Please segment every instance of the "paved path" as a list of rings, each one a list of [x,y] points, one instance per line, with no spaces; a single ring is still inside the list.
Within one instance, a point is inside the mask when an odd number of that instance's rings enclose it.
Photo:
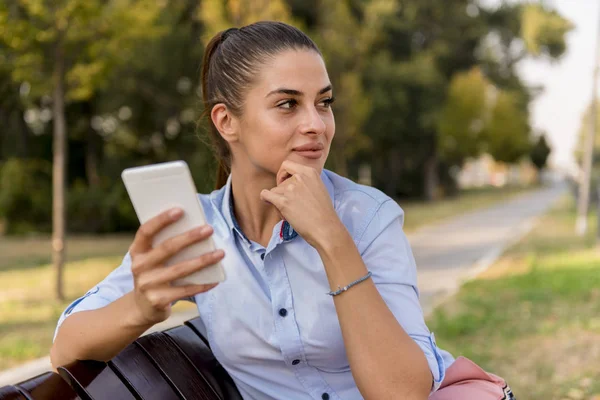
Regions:
[[[430,313],[437,303],[455,292],[465,280],[473,277],[493,263],[507,247],[517,241],[532,228],[536,218],[544,214],[566,190],[566,186],[559,185],[520,195],[494,207],[472,212],[422,229],[408,236],[416,260],[418,272],[418,284],[421,294],[421,302],[425,314]]]
[[[443,222],[420,229],[409,237],[418,268],[418,283],[421,294],[421,301],[425,314],[430,313],[436,304],[455,292],[463,281],[471,277],[491,264],[509,244],[517,240],[530,229],[535,218],[544,213],[567,189],[563,185],[525,194],[499,205],[453,218]],[[11,370],[0,372],[0,386],[19,382],[51,369],[49,358],[44,357]],[[173,315],[170,319],[154,327],[145,334],[178,325],[198,315],[196,309]]]

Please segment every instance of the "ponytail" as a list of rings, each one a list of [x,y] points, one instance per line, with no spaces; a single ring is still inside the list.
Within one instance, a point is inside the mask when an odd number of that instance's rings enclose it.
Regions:
[[[229,30],[220,32],[212,38],[205,48],[201,73],[201,78],[202,92],[204,107],[204,113],[208,120],[209,126],[209,135],[214,153],[217,159],[217,168],[215,189],[220,189],[226,184],[230,171],[230,166],[231,154],[228,145],[220,135],[210,116],[211,111],[215,104],[209,97],[208,77],[210,65],[214,55]]]

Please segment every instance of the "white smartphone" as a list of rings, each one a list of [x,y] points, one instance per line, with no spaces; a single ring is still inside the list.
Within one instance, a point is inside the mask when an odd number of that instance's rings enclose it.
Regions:
[[[182,218],[163,229],[154,238],[153,247],[157,246],[166,240],[195,228],[206,224],[206,218],[188,166],[184,161],[175,161],[125,169],[122,173],[122,178],[140,223],[142,224],[163,212],[175,207],[181,208],[184,212]],[[225,280],[225,274],[223,266],[218,263],[200,270],[186,277],[174,281],[172,285],[179,286],[193,284],[203,284],[220,282]],[[210,237],[203,241],[195,243],[185,248],[167,260],[166,265],[168,266],[196,258],[215,249],[214,240]]]

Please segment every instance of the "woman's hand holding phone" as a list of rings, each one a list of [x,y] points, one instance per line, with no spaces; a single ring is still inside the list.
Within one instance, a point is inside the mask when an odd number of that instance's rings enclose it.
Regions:
[[[180,209],[176,208],[162,213],[142,224],[136,233],[134,240],[129,250],[132,261],[132,271],[134,282],[134,297],[139,313],[137,317],[140,324],[155,324],[165,320],[171,315],[171,305],[174,301],[208,291],[219,283],[194,285],[176,286],[170,284],[175,280],[185,277],[197,271],[215,264],[224,258],[224,250],[216,250],[205,254],[199,257],[173,265],[165,269],[165,262],[174,255],[191,244],[206,240],[212,235],[213,231],[209,225],[205,225],[164,241],[155,248],[152,247],[153,237],[163,229],[181,218],[184,212]]]

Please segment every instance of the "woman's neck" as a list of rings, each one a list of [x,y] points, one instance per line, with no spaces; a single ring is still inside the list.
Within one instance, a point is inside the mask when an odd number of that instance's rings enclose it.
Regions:
[[[268,203],[261,200],[260,194],[263,189],[272,189],[276,184],[276,177],[268,175],[257,175],[253,170],[251,174],[247,169],[232,167],[232,179],[233,209],[235,213],[235,217],[241,229],[248,239],[267,247],[271,237],[273,228],[281,219],[281,216],[275,207]]]

